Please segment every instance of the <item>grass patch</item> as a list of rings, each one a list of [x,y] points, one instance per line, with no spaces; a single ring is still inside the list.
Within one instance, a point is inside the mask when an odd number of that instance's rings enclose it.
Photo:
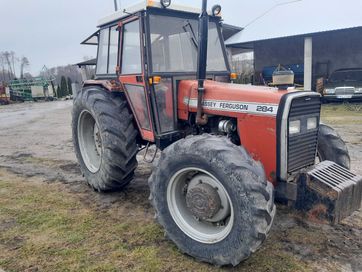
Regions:
[[[326,104],[322,106],[321,117],[322,121],[332,125],[362,125],[362,110],[359,110],[362,108],[362,104]]]
[[[268,271],[289,272],[293,272],[297,271],[302,272],[308,272],[312,270],[304,263],[295,258],[292,254],[288,254],[278,247],[274,247],[272,252],[270,249],[272,248],[262,248],[254,257],[250,259],[245,262],[245,266],[249,268],[241,271],[260,272]]]
[[[124,215],[122,207],[115,205],[106,210],[98,208],[97,203],[82,202],[77,194],[69,192],[60,184],[46,184],[39,182],[25,182],[18,177],[0,169],[0,188],[7,188],[0,191],[0,267],[8,271],[23,271],[29,269],[37,269],[41,271],[211,271],[220,271],[220,269],[207,264],[198,262],[191,258],[180,253],[174,244],[166,239],[160,226],[155,223],[152,215],[145,215],[142,206],[133,205],[134,209],[130,215]],[[267,242],[264,247],[247,261],[235,268],[223,268],[222,271],[306,271],[304,262],[300,261],[291,254],[280,249],[277,242],[272,239]],[[128,207],[131,203],[125,203]]]
[[[362,116],[362,110],[359,110],[359,106],[355,106],[343,104],[326,104],[322,105],[322,116],[327,116],[325,117],[332,116],[358,116],[358,117]]]

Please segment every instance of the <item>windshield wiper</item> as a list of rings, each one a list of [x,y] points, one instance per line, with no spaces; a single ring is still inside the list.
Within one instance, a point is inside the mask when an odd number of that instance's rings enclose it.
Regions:
[[[183,27],[184,31],[185,32],[189,34],[190,34],[190,38],[196,49],[198,49],[198,44],[196,36],[192,26],[189,20],[186,20],[186,22]]]

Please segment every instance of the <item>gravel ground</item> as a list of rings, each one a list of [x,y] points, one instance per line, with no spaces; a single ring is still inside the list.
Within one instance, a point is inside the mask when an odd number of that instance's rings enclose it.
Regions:
[[[24,182],[36,179],[44,182],[45,186],[52,184],[57,184],[59,190],[64,190],[85,203],[95,204],[98,210],[117,209],[119,217],[126,216],[132,218],[132,216],[143,216],[146,223],[152,221],[154,211],[148,202],[148,191],[147,180],[151,172],[151,165],[143,162],[141,157],[135,180],[125,192],[106,194],[95,194],[85,183],[82,177],[73,151],[70,125],[72,101],[59,101],[50,103],[32,103],[18,104],[0,107],[0,169],[5,173],[0,179],[11,179],[14,175]],[[304,269],[308,271],[362,271],[362,211],[356,212],[339,226],[332,226],[305,221],[301,215],[289,210],[287,207],[279,206],[276,221],[270,236],[263,249],[249,260],[235,268],[225,268],[225,270],[242,271],[292,271]],[[362,175],[361,161],[362,157],[362,113],[341,117],[331,106],[327,106],[324,121],[333,125],[346,141],[351,154],[353,171]],[[214,271],[220,270],[205,264],[198,264],[188,257],[182,255],[178,260],[179,264],[188,263],[196,263],[191,270]],[[167,266],[168,256],[158,256],[160,263],[166,265],[168,271],[173,271],[172,266]],[[292,264],[278,258],[285,255],[293,260]],[[0,231],[7,223],[0,220]],[[163,243],[161,247],[172,247],[171,243]],[[259,270],[262,263],[266,270]],[[131,216],[125,206],[132,210]],[[0,235],[0,250],[1,248],[1,233]],[[0,251],[0,266],[2,257]],[[270,256],[268,260],[262,259]],[[19,253],[14,251],[14,256]]]

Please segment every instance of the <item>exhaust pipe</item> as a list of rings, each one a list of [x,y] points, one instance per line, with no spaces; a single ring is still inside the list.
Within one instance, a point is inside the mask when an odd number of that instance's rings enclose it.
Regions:
[[[114,0],[114,3],[115,11],[118,11],[118,4],[117,0]]]
[[[197,101],[198,101],[197,107],[196,124],[199,125],[205,125],[208,121],[207,116],[202,114],[202,105],[204,90],[205,92],[204,86],[204,82],[206,78],[207,60],[208,35],[209,17],[207,11],[207,0],[202,0],[202,10],[199,19],[198,47],[198,64],[197,68],[198,88],[198,97]]]

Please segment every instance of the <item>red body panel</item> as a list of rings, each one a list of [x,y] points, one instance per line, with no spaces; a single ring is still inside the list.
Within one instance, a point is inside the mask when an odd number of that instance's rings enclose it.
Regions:
[[[256,161],[261,161],[264,166],[268,180],[274,183],[276,182],[276,148],[277,144],[276,125],[276,116],[281,97],[287,93],[287,91],[279,91],[274,88],[263,87],[206,81],[203,106],[203,110],[204,114],[233,117],[236,118],[239,136],[242,144]],[[197,81],[181,81],[179,85],[178,96],[178,118],[188,120],[190,112],[196,112],[197,108]]]
[[[130,99],[130,95],[125,88],[125,93],[130,106],[135,117],[137,116],[140,118],[135,118],[139,128],[142,138],[153,143],[155,139],[153,131],[153,125],[150,116],[151,116],[150,109],[149,101],[147,92],[145,91],[147,86],[144,81],[141,83],[137,81],[137,76],[119,76],[122,85],[127,84],[131,84],[137,86],[142,86],[144,91],[142,92],[145,97],[145,101],[146,105],[140,102],[143,100],[141,98],[133,100]],[[148,119],[150,126],[150,130],[142,128],[141,123],[146,120],[143,119]],[[146,108],[145,114],[143,114],[145,106]],[[143,74],[141,78],[144,78]]]

